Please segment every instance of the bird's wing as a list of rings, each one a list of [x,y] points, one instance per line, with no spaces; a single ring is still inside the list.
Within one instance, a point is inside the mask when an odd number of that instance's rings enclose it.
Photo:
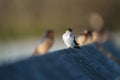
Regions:
[[[75,36],[71,34],[70,36],[72,40],[75,44],[75,45],[79,45],[78,44],[76,41]]]
[[[78,44],[76,41],[76,40],[74,35],[74,41],[75,45],[79,45]]]

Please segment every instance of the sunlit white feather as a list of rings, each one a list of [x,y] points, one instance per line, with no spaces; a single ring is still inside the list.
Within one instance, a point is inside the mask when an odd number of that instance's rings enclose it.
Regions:
[[[71,32],[67,30],[63,35],[62,37],[65,44],[69,49],[70,47],[73,48],[77,45],[75,44],[74,40],[74,36]]]

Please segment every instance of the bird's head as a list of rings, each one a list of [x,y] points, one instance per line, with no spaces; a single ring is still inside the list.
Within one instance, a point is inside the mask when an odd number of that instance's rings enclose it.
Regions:
[[[91,36],[92,35],[92,31],[88,30],[85,30],[82,34],[86,36]]]
[[[69,27],[66,31],[66,34],[72,33],[72,29],[70,28]]]
[[[66,30],[70,31],[68,32],[72,32],[72,29],[70,28]]]
[[[54,34],[53,30],[47,30],[46,35],[47,38],[49,38],[53,39],[54,38]]]

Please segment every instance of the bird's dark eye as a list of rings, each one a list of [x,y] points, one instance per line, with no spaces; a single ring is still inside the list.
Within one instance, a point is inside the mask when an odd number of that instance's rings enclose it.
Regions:
[[[67,29],[71,32],[72,32],[72,29],[71,28]]]

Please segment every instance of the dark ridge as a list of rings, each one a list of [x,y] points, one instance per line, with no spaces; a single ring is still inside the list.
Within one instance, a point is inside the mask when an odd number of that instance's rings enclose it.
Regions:
[[[90,46],[86,46],[79,48],[81,49],[76,48],[72,49],[65,49],[54,52],[51,53],[46,55],[34,57],[32,57],[26,60],[9,65],[1,67],[0,68],[0,80],[115,80],[119,79],[120,75],[120,69],[119,65],[114,62],[108,58],[103,54],[93,45],[88,45]]]

